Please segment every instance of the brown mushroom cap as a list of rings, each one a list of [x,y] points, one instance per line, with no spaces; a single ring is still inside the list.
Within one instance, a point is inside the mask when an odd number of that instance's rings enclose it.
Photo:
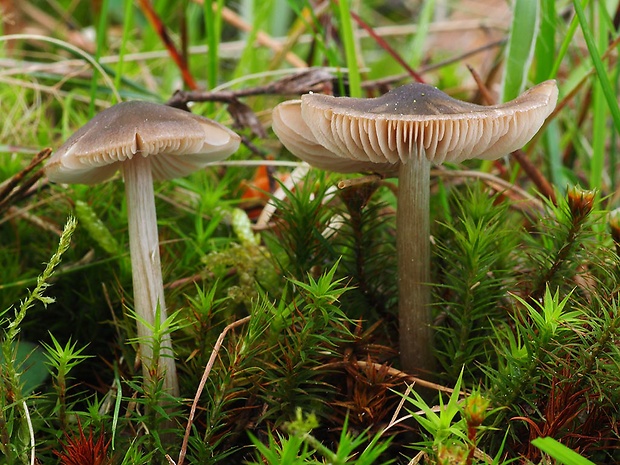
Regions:
[[[314,94],[302,95],[301,115],[318,144],[337,156],[373,163],[406,163],[410,157],[424,155],[433,163],[456,162],[471,158],[496,159],[521,147],[531,139],[554,108],[557,100],[558,92],[555,81],[546,81],[530,89],[517,98],[507,103],[490,106],[482,106],[457,100],[431,86],[417,83],[399,87],[378,98],[361,99]]]
[[[317,168],[344,173],[365,172],[394,173],[399,169],[397,164],[376,163],[341,157],[319,144],[301,115],[301,100],[290,100],[280,104],[272,111],[272,129],[286,148],[292,153]]]
[[[92,184],[101,182],[111,177],[116,171],[121,163],[137,154],[151,159],[153,178],[159,180],[185,176],[212,162],[222,160],[237,150],[241,139],[236,133],[212,120],[168,106],[147,102],[131,101],[115,105],[101,112],[72,135],[51,157],[46,168],[47,175],[53,182]]]

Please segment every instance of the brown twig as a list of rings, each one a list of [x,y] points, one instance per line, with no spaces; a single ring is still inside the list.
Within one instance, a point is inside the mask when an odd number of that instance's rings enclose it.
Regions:
[[[268,84],[237,90],[215,91],[185,91],[179,90],[168,100],[167,104],[176,107],[182,107],[191,102],[218,102],[229,103],[234,102],[241,98],[259,95],[298,95],[312,91],[316,91],[318,87],[334,79],[334,74],[323,68],[311,68],[291,75]]]
[[[541,194],[553,202],[553,204],[557,204],[555,192],[551,184],[538,168],[529,160],[521,149],[513,151],[512,155],[524,171],[536,186]]]
[[[52,150],[49,147],[36,154],[27,166],[19,172],[0,185],[0,212],[8,208],[9,203],[22,199],[36,182],[44,176],[43,170],[41,169],[33,174],[30,178],[25,179],[28,175],[50,155]]]
[[[250,320],[250,316],[247,316],[226,326],[220,334],[215,344],[210,357],[208,361],[196,392],[191,408],[181,448],[177,465],[182,465],[186,455],[189,438],[198,403],[200,399],[203,390],[220,348],[223,342],[224,338],[228,331],[244,324]]]
[[[491,93],[479,74],[472,66],[468,64],[467,68],[474,79],[478,87],[481,96],[483,101],[488,105],[494,104],[495,100]]]
[[[446,387],[420,378],[409,374],[405,372],[392,367],[387,368],[387,375],[402,379],[407,382],[414,383],[425,388],[431,389],[451,394],[455,391],[452,388]],[[352,363],[362,369],[364,369],[372,365],[378,370],[382,367],[382,364],[373,362],[359,361],[360,360],[354,362],[348,361],[342,361],[325,364],[315,368],[319,370],[327,368],[343,367]]]

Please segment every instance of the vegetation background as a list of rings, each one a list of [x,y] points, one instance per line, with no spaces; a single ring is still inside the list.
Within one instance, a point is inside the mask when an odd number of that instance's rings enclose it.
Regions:
[[[0,462],[84,464],[184,463],[531,463],[619,463],[620,346],[618,309],[620,225],[617,155],[620,112],[617,96],[620,2],[612,0],[507,1],[499,0],[216,0],[0,0],[0,309],[1,315]],[[403,373],[399,368],[394,236],[396,180],[335,174],[307,168],[286,151],[270,130],[270,113],[275,104],[311,91],[374,97],[397,85],[415,81],[429,82],[457,98],[484,104],[512,99],[531,84],[556,78],[561,92],[558,106],[537,137],[522,150],[496,162],[472,162],[432,170],[433,280],[437,373]],[[42,170],[46,157],[94,114],[120,100],[191,102],[191,110],[237,130],[244,144],[231,159],[185,178],[157,183],[156,192],[163,270],[170,320],[156,331],[172,333],[181,386],[181,398],[171,398],[157,386],[142,384],[133,314],[125,203],[120,179],[93,186],[51,184]],[[337,190],[341,180],[353,185]]]

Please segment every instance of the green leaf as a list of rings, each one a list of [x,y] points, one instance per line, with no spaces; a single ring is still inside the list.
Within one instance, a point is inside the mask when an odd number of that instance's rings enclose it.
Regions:
[[[507,50],[505,71],[504,75],[502,91],[502,100],[506,101],[514,99],[523,91],[532,59],[537,35],[539,19],[539,2],[528,0],[516,0],[513,9],[514,13],[513,18],[510,37]]]
[[[556,460],[565,465],[593,465],[595,464],[577,453],[550,437],[540,437],[533,440],[532,444]]]

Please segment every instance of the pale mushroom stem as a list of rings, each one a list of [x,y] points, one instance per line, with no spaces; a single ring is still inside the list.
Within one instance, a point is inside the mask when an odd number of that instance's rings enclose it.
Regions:
[[[434,369],[434,357],[432,351],[432,342],[430,296],[430,222],[429,218],[430,198],[430,170],[431,164],[423,152],[416,156],[412,156],[406,163],[402,163],[399,169],[399,183],[397,213],[397,244],[398,266],[400,356],[402,367],[406,372],[432,374]]]
[[[164,388],[170,395],[179,396],[178,382],[170,335],[166,334],[162,336],[158,361],[159,374],[151,373],[154,364],[152,343],[146,341],[153,336],[150,327],[154,325],[158,304],[160,309],[160,321],[163,322],[167,317],[162,278],[152,173],[150,159],[142,156],[138,153],[123,165],[123,173],[125,182],[128,218],[129,239],[134,293],[134,307],[139,319],[137,325],[140,344],[143,373],[146,381],[150,381],[160,374],[164,376]]]

